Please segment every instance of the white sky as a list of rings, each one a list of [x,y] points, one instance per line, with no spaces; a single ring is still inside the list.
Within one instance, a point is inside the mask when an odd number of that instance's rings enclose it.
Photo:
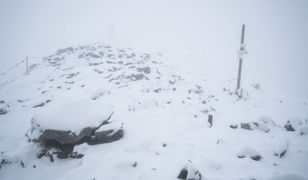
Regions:
[[[154,52],[162,52],[174,59],[184,59],[191,55],[190,61],[218,79],[230,79],[236,76],[238,62],[236,53],[239,47],[241,25],[244,21],[247,26],[246,44],[249,53],[245,58],[243,70],[243,82],[247,84],[258,82],[264,87],[273,91],[278,89],[290,94],[308,97],[308,0],[219,0],[212,1],[198,0],[155,0],[151,1],[141,0],[47,0],[0,0],[0,68],[1,72],[26,56],[47,56],[60,48],[94,42],[111,42],[116,45]],[[112,25],[114,29],[114,34],[109,33]]]

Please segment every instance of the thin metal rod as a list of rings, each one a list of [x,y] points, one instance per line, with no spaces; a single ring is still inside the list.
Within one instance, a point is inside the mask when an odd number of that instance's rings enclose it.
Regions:
[[[238,75],[237,82],[237,90],[240,89],[241,78],[242,64],[242,58],[240,58],[239,61]]]
[[[27,76],[29,73],[28,60],[28,56],[26,56],[26,70]]]
[[[239,90],[240,89],[241,79],[242,63],[243,60],[241,55],[240,54],[239,61],[238,75],[237,80],[237,90]],[[242,27],[241,37],[241,41],[240,52],[238,53],[241,53],[241,51],[244,51],[244,46],[245,30],[245,24],[243,24]]]

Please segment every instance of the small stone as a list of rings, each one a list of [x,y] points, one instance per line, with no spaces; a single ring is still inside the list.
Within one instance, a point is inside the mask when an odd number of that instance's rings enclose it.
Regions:
[[[256,161],[258,161],[262,158],[261,157],[260,155],[255,155],[257,156],[251,156],[251,160],[252,159]]]
[[[242,129],[251,130],[253,130],[250,125],[249,123],[242,123],[240,124]]]
[[[137,162],[134,162],[132,165],[132,167],[136,168],[137,166]]]
[[[233,129],[237,129],[238,127],[238,125],[237,124],[233,124],[233,125],[228,126]]]
[[[23,168],[25,168],[25,165],[23,161],[21,159],[20,164],[22,167]]]
[[[153,90],[155,93],[159,93],[161,90],[161,88],[160,88]]]

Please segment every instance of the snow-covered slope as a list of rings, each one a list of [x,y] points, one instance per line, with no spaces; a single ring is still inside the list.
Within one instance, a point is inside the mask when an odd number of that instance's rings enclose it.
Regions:
[[[94,43],[85,46],[73,47],[58,50],[55,54],[47,57],[31,68],[30,74],[21,76],[13,81],[5,81],[0,88],[1,107],[6,113],[0,115],[1,128],[0,135],[0,156],[1,160],[0,179],[170,179],[176,179],[183,168],[200,173],[203,179],[308,179],[306,168],[308,164],[308,138],[307,134],[308,118],[308,100],[289,97],[268,96],[262,89],[262,85],[254,83],[244,89],[244,96],[240,100],[233,92],[234,80],[219,82],[207,78],[201,69],[187,62],[172,61],[159,54],[140,53],[128,48],[115,48],[102,43]],[[87,124],[87,117],[94,117],[93,112],[105,111],[105,109],[113,111],[112,126],[122,126],[125,132],[124,138],[113,143],[90,146],[86,144],[76,145],[74,150],[85,155],[82,159],[57,159],[52,163],[48,158],[36,159],[37,145],[28,142],[25,134],[31,125],[31,119],[50,114],[45,120],[53,127],[53,117],[57,122],[65,121],[63,125],[72,129],[81,124]],[[84,112],[82,117],[74,117],[74,111],[65,109],[62,118],[54,115],[62,107],[73,107],[77,102],[80,112]],[[213,115],[213,123],[208,122],[208,115]],[[74,123],[75,118],[78,122]]]

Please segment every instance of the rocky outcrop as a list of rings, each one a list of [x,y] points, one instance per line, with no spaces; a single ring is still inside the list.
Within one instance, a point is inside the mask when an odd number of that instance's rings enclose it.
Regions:
[[[60,159],[69,158],[80,158],[84,156],[78,152],[74,152],[74,146],[79,144],[86,143],[90,145],[93,145],[105,143],[109,143],[121,139],[124,135],[124,131],[122,128],[117,130],[109,129],[111,130],[98,131],[104,125],[109,124],[109,120],[111,119],[112,113],[109,117],[96,127],[86,127],[81,130],[78,134],[69,130],[59,130],[49,129],[39,130],[41,134],[36,138],[31,139],[28,135],[30,141],[36,143],[39,147],[38,159],[44,156],[49,157],[52,162],[54,161],[54,154]],[[41,126],[32,121],[32,125],[31,132],[36,130]]]

